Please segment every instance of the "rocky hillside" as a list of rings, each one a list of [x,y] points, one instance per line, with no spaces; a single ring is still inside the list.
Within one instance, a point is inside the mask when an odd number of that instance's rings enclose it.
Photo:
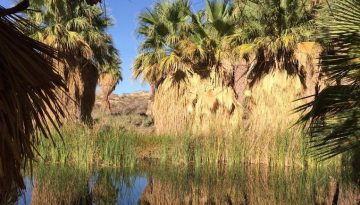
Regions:
[[[148,92],[140,91],[139,91],[134,93],[124,94],[119,95],[115,94],[110,95],[110,99],[111,111],[113,115],[147,115],[148,105],[148,104],[150,100],[150,95]],[[96,94],[96,99],[94,109],[94,114],[98,113],[100,111],[100,107],[101,103],[100,100],[102,96],[100,92]]]
[[[144,133],[152,133],[154,130],[154,125],[153,120],[148,111],[148,107],[150,100],[150,93],[142,91],[137,91],[139,92],[118,95],[113,93],[110,97],[111,115],[102,112],[100,108],[102,95],[100,91],[96,95],[96,99],[95,104],[92,115],[96,121],[106,124],[109,123],[113,126],[122,127],[127,130],[139,132]]]

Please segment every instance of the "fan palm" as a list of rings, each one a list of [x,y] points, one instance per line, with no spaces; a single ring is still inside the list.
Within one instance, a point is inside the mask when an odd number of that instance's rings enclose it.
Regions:
[[[67,94],[63,97],[64,101],[68,108],[69,112],[84,122],[91,121],[91,113],[95,98],[95,91],[98,78],[98,73],[101,69],[111,58],[113,47],[111,37],[105,33],[105,28],[111,25],[110,19],[104,16],[102,10],[97,6],[89,6],[83,3],[75,4],[70,4],[65,0],[53,0],[51,1],[41,1],[35,2],[32,6],[42,11],[41,13],[37,13],[31,12],[29,16],[31,20],[41,27],[41,30],[34,32],[33,37],[59,50],[61,59],[56,62],[58,68],[64,77],[69,88],[70,100]]]
[[[312,33],[313,21],[315,14],[315,8],[310,1],[286,0],[244,0],[237,2],[237,6],[241,12],[237,17],[242,19],[241,24],[241,28],[236,34],[232,36],[232,41],[237,44],[242,43],[235,50],[239,56],[245,60],[247,65],[239,67],[237,72],[241,73],[241,78],[247,78],[247,80],[239,80],[243,83],[250,83],[246,86],[242,86],[242,89],[236,93],[243,96],[245,87],[251,87],[264,75],[275,69],[285,69],[290,75],[295,74],[303,77],[307,71],[300,69],[299,62],[296,58],[295,51],[299,43],[310,41]]]
[[[316,155],[322,159],[326,159],[334,156],[349,150],[360,148],[360,128],[359,124],[360,116],[359,110],[360,92],[360,75],[359,71],[360,67],[360,0],[343,0],[341,1],[334,1],[327,10],[327,15],[323,15],[319,21],[320,35],[320,39],[329,50],[322,56],[322,72],[328,79],[329,85],[322,89],[315,97],[313,101],[300,107],[299,110],[307,111],[302,120],[310,123],[311,143],[314,149]]]
[[[134,77],[138,77],[141,74],[144,80],[156,85],[166,77],[171,77],[176,80],[173,75],[181,73],[186,74],[176,76],[185,76],[193,73],[197,73],[201,75],[209,75],[210,70],[216,70],[216,72],[224,71],[223,60],[229,57],[230,48],[226,43],[225,39],[229,36],[233,34],[236,28],[236,22],[233,16],[233,9],[232,4],[228,1],[220,1],[206,0],[206,9],[195,14],[191,10],[188,1],[179,0],[171,3],[167,2],[157,3],[153,10],[148,10],[142,13],[139,18],[140,24],[138,31],[139,35],[145,37],[140,49],[140,53],[134,64]]]
[[[187,72],[188,67],[180,60],[182,60],[177,50],[177,43],[182,39],[186,37],[190,27],[190,6],[188,1],[184,0],[179,0],[174,2],[165,2],[157,3],[152,10],[147,10],[139,15],[139,19],[140,25],[137,32],[138,32],[139,36],[143,37],[143,41],[140,47],[140,53],[135,60],[133,68],[134,70],[134,78],[136,78],[140,75],[142,75],[144,80],[148,81],[152,87],[156,88],[165,76],[173,76],[177,72]]]
[[[143,39],[139,54],[134,64],[134,78],[142,74],[143,79],[149,82],[156,89],[157,93],[154,98],[153,111],[155,122],[161,126],[170,119],[174,118],[175,128],[174,133],[185,127],[193,114],[189,111],[196,107],[200,107],[205,109],[223,106],[216,104],[223,101],[216,98],[222,95],[217,92],[226,92],[228,89],[214,89],[218,86],[230,86],[232,83],[232,67],[230,62],[231,48],[227,43],[229,37],[235,33],[237,25],[232,4],[230,1],[221,1],[210,0],[206,1],[206,8],[196,13],[192,11],[188,2],[183,0],[164,2],[157,3],[153,9],[144,12],[139,16],[140,24],[138,32]],[[196,103],[201,94],[204,98],[215,95],[216,100],[212,101],[217,105],[211,105],[210,101],[206,106],[203,101]],[[180,113],[176,117],[168,115],[162,110],[171,110],[173,113],[173,107],[177,107]],[[209,86],[200,86],[207,89],[197,89],[197,83],[205,84]],[[231,104],[230,113],[234,110],[233,102],[227,102],[226,105]],[[172,99],[172,101],[161,101],[166,96]],[[215,113],[216,108],[206,113]],[[201,118],[200,112],[197,116]],[[168,128],[172,127],[165,125]]]
[[[17,16],[0,6],[0,105],[0,185],[0,202],[3,202],[8,191],[19,186],[24,189],[24,185],[21,174],[21,168],[25,167],[24,162],[32,162],[35,157],[35,144],[38,142],[40,134],[51,139],[50,126],[59,127],[59,118],[64,115],[61,102],[57,96],[57,90],[65,91],[65,83],[54,67],[52,61],[57,58],[57,52],[52,48],[44,44],[34,40],[25,35],[32,26],[28,21],[21,17]],[[25,5],[25,10],[27,6],[25,0],[21,5]],[[15,8],[15,12],[20,11]]]
[[[188,38],[184,39],[180,44],[181,53],[186,61],[190,62],[193,72],[199,73],[201,75],[208,75],[212,71],[218,73],[216,74],[223,82],[216,82],[222,85],[229,85],[232,80],[232,66],[229,65],[232,48],[228,43],[228,39],[235,34],[238,24],[237,20],[234,16],[234,10],[233,5],[230,1],[222,0],[206,0],[206,8],[196,14],[192,14],[193,24],[193,29]]]

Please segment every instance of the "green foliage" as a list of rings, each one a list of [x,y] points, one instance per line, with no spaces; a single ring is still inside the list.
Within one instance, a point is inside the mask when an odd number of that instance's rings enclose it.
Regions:
[[[240,45],[235,49],[238,56],[243,57],[252,63],[251,67],[247,72],[247,78],[251,80],[250,85],[251,86],[264,75],[273,69],[285,69],[290,74],[296,74],[300,76],[302,71],[297,67],[299,63],[294,54],[297,46],[299,43],[313,40],[312,36],[314,28],[315,8],[308,0],[303,1],[293,0],[245,0],[243,1],[239,0],[237,5],[242,11],[238,17],[241,21],[242,26],[233,38],[232,41]]]
[[[250,60],[248,55],[255,55],[256,62],[250,69],[248,78],[255,79],[260,75],[267,72],[274,67],[296,71],[298,62],[294,58],[294,51],[298,43],[310,40],[315,12],[314,6],[307,1],[299,2],[298,0],[242,1],[238,2],[207,0],[205,8],[196,13],[191,10],[188,1],[179,0],[172,2],[160,2],[152,9],[146,11],[139,16],[139,25],[138,33],[143,39],[140,49],[140,53],[134,64],[134,78],[143,75],[143,79],[156,84],[180,71],[188,75],[195,73],[203,74],[214,69],[221,78],[229,78],[234,68],[224,65],[229,61],[239,61],[238,57]]]
[[[143,37],[143,41],[140,47],[140,52],[141,52],[134,62],[134,76],[135,78],[142,74],[143,76],[143,80],[147,80],[151,84],[158,84],[162,79],[162,75],[172,74],[179,70],[186,72],[188,68],[182,63],[176,50],[176,44],[187,35],[191,25],[190,18],[190,6],[188,1],[184,0],[178,0],[180,1],[156,3],[152,10],[147,10],[139,15],[139,26],[137,31],[140,36]]]
[[[303,167],[308,165],[315,166],[319,166],[337,164],[338,159],[330,161],[326,164],[318,165],[314,162],[306,155],[308,150],[301,136],[293,136],[295,133],[278,133],[282,136],[276,136],[272,142],[265,145],[261,139],[254,139],[252,142],[243,132],[237,132],[233,136],[227,137],[216,135],[197,137],[189,135],[174,136],[164,135],[154,135],[150,133],[140,133],[125,130],[115,118],[95,125],[91,130],[85,126],[78,124],[65,126],[60,130],[63,134],[63,140],[58,136],[54,136],[54,142],[56,146],[48,140],[41,140],[37,146],[40,155],[39,162],[43,162],[52,164],[71,165],[76,167],[88,169],[92,167],[127,167],[131,168],[140,162],[147,161],[186,167],[191,166],[199,167],[202,166],[216,166],[220,165],[230,167],[238,166],[244,163],[262,163],[274,166],[294,166]]]
[[[112,22],[110,18],[106,16],[100,6],[92,6],[88,5],[84,2],[78,2],[70,3],[65,0],[54,0],[48,1],[41,0],[37,1],[33,1],[31,5],[34,9],[42,11],[40,12],[28,12],[29,19],[41,28],[40,30],[33,32],[32,37],[54,47],[60,51],[60,55],[66,63],[71,65],[72,61],[77,61],[82,60],[94,64],[100,72],[106,64],[111,64],[117,57],[113,57],[118,55],[116,50],[113,46],[113,43],[110,35],[105,32],[106,28],[112,25]]]

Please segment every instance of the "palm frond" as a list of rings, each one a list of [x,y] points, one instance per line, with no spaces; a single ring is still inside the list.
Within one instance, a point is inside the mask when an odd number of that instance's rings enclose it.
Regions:
[[[328,45],[328,50],[322,57],[322,73],[328,77],[329,85],[322,90],[315,98],[312,102],[302,106],[297,110],[306,112],[301,120],[309,123],[312,146],[316,155],[321,159],[325,159],[342,153],[346,151],[360,147],[360,122],[359,110],[360,76],[359,70],[360,68],[360,33],[360,0],[344,0],[342,1],[336,1],[331,4],[331,8],[326,16],[319,23],[321,41]]]
[[[36,144],[40,136],[51,139],[52,137],[50,130],[52,126],[56,128],[60,125],[60,119],[64,114],[61,102],[57,95],[58,89],[64,91],[66,86],[62,77],[58,74],[53,66],[53,59],[57,59],[57,52],[52,48],[28,37],[23,33],[27,33],[24,26],[32,27],[26,20],[18,16],[12,15],[0,17],[0,67],[1,71],[0,78],[0,147],[0,196],[15,185],[25,188],[20,169],[25,166],[26,162],[31,164],[36,155]],[[5,9],[0,6],[0,10]]]

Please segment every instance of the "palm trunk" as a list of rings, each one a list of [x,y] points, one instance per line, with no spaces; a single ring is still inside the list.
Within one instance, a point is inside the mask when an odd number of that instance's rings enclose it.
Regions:
[[[68,62],[69,67],[65,66],[61,63],[57,63],[58,70],[61,73],[65,80],[68,88],[68,92],[61,94],[61,98],[63,103],[67,110],[67,114],[66,119],[72,121],[79,121],[85,123],[92,123],[92,118],[91,114],[95,101],[95,94],[98,77],[98,72],[96,68],[91,64],[81,65],[82,63],[77,63],[76,61]]]
[[[247,60],[241,60],[239,65],[236,66],[234,70],[234,88],[235,92],[237,95],[238,102],[242,105],[244,105],[245,99],[245,91],[247,87],[247,73],[249,64],[245,61]]]
[[[111,114],[111,108],[110,104],[109,97],[112,91],[110,86],[106,85],[101,85],[101,87],[103,95],[101,101],[101,110],[108,114]]]
[[[318,93],[318,88],[320,80],[319,72],[320,72],[319,62],[319,58],[322,51],[322,49],[320,45],[314,42],[302,42],[304,43],[299,43],[295,52],[295,57],[297,60],[299,64],[299,70],[304,73],[303,79],[302,80],[305,90],[305,96],[313,96],[317,91]],[[307,102],[311,102],[313,99],[313,97],[308,97],[310,98],[306,98]]]
[[[101,88],[103,94],[101,102],[101,110],[108,114],[111,114],[111,107],[109,99],[109,97],[115,88],[116,85],[118,80],[116,77],[109,73],[105,73],[101,75],[99,79],[99,84]]]
[[[82,69],[81,70],[81,79],[83,88],[83,92],[81,93],[79,101],[80,101],[80,120],[83,122],[87,123],[91,123],[93,119],[92,118],[91,114],[95,103],[96,91],[96,87],[99,76],[97,68],[91,64],[89,64]]]

